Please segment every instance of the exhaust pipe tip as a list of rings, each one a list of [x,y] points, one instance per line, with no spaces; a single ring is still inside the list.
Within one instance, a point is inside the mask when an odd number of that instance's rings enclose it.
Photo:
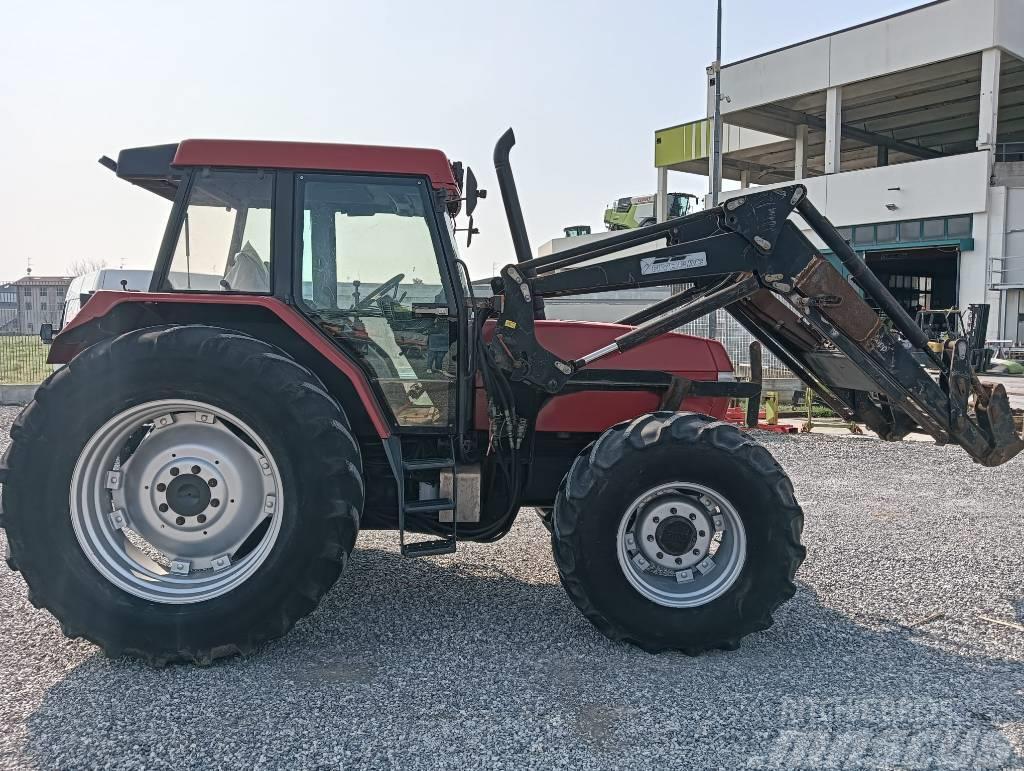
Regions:
[[[508,166],[510,152],[516,141],[513,129],[510,126],[501,136],[496,143],[493,155],[494,164],[496,169]]]

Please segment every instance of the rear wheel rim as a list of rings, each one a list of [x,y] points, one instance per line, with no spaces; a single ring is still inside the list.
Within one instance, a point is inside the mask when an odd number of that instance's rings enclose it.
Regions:
[[[269,556],[279,535],[283,502],[280,472],[268,447],[248,425],[229,412],[198,400],[164,400],[142,403],[118,413],[97,430],[83,448],[73,472],[70,489],[70,514],[77,540],[87,558],[102,575],[124,591],[155,603],[182,604],[206,601],[230,592],[250,578]]]
[[[674,608],[691,608],[708,604],[729,590],[742,572],[746,557],[746,535],[743,522],[735,506],[722,494],[705,486],[690,482],[671,482],[648,490],[633,501],[620,519],[616,540],[618,563],[629,583],[645,598],[659,605]]]

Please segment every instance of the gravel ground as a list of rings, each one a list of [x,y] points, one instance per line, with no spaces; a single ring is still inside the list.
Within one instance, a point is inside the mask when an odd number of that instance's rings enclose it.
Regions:
[[[790,473],[807,516],[804,541],[809,549],[796,597],[777,613],[774,628],[745,639],[741,650],[691,658],[678,654],[651,655],[604,639],[576,612],[559,585],[545,533],[536,518],[524,512],[512,533],[498,545],[466,545],[454,556],[401,561],[393,534],[363,534],[349,569],[313,616],[250,659],[223,662],[208,668],[176,666],[156,671],[133,661],[109,660],[88,643],[63,639],[53,618],[29,606],[21,577],[0,566],[0,768],[529,768],[1024,768],[1024,631],[1011,625],[1024,623],[1024,459],[995,470],[975,467],[961,451],[919,443],[887,444],[862,437],[760,436]],[[1,408],[0,424],[4,437],[15,410]]]

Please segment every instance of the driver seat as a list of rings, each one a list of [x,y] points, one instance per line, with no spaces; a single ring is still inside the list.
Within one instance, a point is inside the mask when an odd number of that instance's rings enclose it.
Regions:
[[[229,259],[224,278],[219,282],[225,290],[232,291],[263,293],[270,292],[270,278],[268,266],[259,257],[258,253],[248,240],[242,250]]]

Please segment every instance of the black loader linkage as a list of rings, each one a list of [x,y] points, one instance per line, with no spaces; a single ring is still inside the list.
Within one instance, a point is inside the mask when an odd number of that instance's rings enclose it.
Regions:
[[[586,366],[616,352],[625,351],[722,307],[845,419],[861,421],[886,440],[897,440],[918,429],[930,434],[939,444],[958,443],[979,463],[995,467],[1024,450],[1003,385],[982,385],[971,366],[969,339],[950,339],[941,355],[930,351],[927,336],[831,224],[806,197],[806,187],[797,184],[736,197],[714,208],[543,257],[531,258],[523,238],[515,243],[519,264],[506,266],[495,280],[496,306],[500,309],[490,347],[495,361],[510,377],[550,395],[574,389],[574,382],[601,376]],[[537,341],[534,326],[543,298],[689,283],[693,287],[623,321],[637,326],[608,345],[573,360],[558,359]],[[851,274],[848,282],[789,219],[796,211]],[[499,181],[515,190],[507,155],[513,140],[499,143],[495,158]],[[525,233],[522,214],[515,196],[503,197],[513,233]],[[666,246],[632,255],[593,260],[663,239]],[[937,383],[914,358],[914,350],[926,354],[940,371]],[[885,316],[886,321],[867,303],[870,299]],[[622,383],[623,390],[638,386]]]

